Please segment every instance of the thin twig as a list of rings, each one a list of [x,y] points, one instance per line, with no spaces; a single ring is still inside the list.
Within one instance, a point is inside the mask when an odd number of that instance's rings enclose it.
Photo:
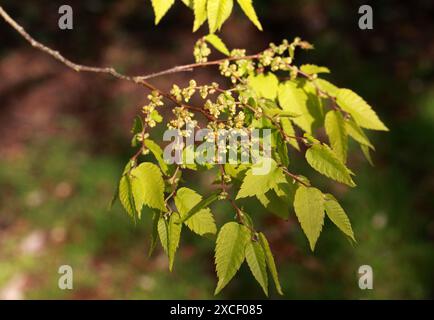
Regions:
[[[180,66],[173,67],[162,71],[157,72],[147,75],[137,77],[138,79],[145,80],[171,74],[182,72],[193,71],[193,69],[210,66],[218,65],[225,61],[248,60],[257,59],[261,54],[256,54],[242,57],[230,57],[206,62],[189,64]]]

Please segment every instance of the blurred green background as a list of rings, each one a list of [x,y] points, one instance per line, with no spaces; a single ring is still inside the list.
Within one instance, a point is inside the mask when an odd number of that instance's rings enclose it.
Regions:
[[[131,123],[145,99],[145,92],[134,85],[95,74],[75,74],[45,55],[33,49],[1,20],[0,32],[0,299],[179,299],[211,298],[216,281],[213,263],[213,241],[184,232],[174,271],[169,274],[167,260],[160,247],[148,260],[150,225],[146,218],[135,225],[117,204],[110,212],[107,207],[124,164],[134,151],[129,147]],[[358,243],[353,247],[331,223],[326,223],[315,253],[311,253],[294,215],[287,221],[280,221],[253,204],[247,208],[269,239],[276,257],[286,299],[417,299],[434,298],[434,23],[434,5],[432,0],[394,1],[371,1],[374,12],[374,30],[364,31],[358,28],[358,7],[368,2],[337,0],[254,0],[265,31],[261,33],[236,9],[220,35],[230,47],[246,47],[252,54],[265,48],[269,42],[299,36],[313,43],[317,50],[298,55],[297,63],[308,62],[331,67],[330,80],[340,86],[354,89],[373,105],[390,129],[390,133],[374,133],[369,136],[377,147],[374,169],[366,163],[359,149],[353,145],[349,165],[356,173],[357,189],[350,190],[329,182],[302,165],[300,155],[291,155],[299,169],[324,189],[330,190],[340,199],[351,219]],[[112,65],[129,74],[144,74],[192,61],[191,51],[196,39],[207,31],[203,28],[196,34],[192,34],[192,13],[179,2],[158,27],[154,27],[150,2],[141,0],[33,1],[5,0],[0,3],[39,40],[59,50],[74,61],[95,65]],[[218,298],[263,298],[263,294],[244,265],[241,271]],[[74,8],[74,31],[62,31],[57,28],[58,7],[66,2]],[[58,267],[63,264],[72,265],[74,272],[74,290],[58,290]],[[366,263],[374,269],[374,290],[359,290],[357,269]],[[155,85],[168,89],[172,83],[185,84],[193,74],[179,74],[154,80]],[[220,204],[213,206],[219,227],[232,216],[230,208]],[[208,175],[191,175],[193,187],[205,194],[209,184]],[[219,72],[210,69],[197,72],[194,76],[200,83],[214,81]]]

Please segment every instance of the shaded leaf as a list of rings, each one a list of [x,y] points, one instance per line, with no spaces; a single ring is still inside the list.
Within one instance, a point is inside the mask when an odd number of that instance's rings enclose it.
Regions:
[[[246,246],[246,260],[251,271],[253,275],[258,282],[261,286],[265,294],[268,296],[268,277],[264,250],[260,244],[256,241],[249,241]]]
[[[176,251],[179,245],[180,237],[181,236],[182,224],[180,223],[178,214],[173,213],[167,221],[164,217],[160,217],[158,224],[158,232],[162,246],[168,256],[169,260],[169,270],[172,271],[174,262],[175,256]]]
[[[271,275],[275,285],[277,292],[281,295],[283,295],[283,293],[279,279],[278,274],[273,255],[270,248],[268,241],[263,233],[259,233],[258,237],[262,248],[264,250],[266,262]]]
[[[325,121],[325,126],[326,132],[329,138],[330,144],[333,150],[340,160],[344,163],[346,163],[348,146],[348,135],[345,126],[344,118],[340,112],[335,110],[331,110],[326,114]]]
[[[264,160],[254,165],[247,171],[244,179],[236,198],[238,199],[243,198],[255,196],[259,194],[265,194],[268,190],[277,188],[279,183],[285,183],[286,181],[284,174],[281,168],[278,167],[276,162],[272,159],[264,159]],[[269,172],[261,175],[255,174],[255,168],[260,168],[264,163],[264,161],[269,161],[269,165],[270,169]]]

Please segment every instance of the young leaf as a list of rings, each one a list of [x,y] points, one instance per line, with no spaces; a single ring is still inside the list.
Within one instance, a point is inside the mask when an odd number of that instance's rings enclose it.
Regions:
[[[205,36],[205,40],[209,43],[219,51],[224,54],[229,56],[230,54],[229,50],[228,49],[224,43],[217,35],[213,34],[208,34],[210,35]]]
[[[336,97],[338,93],[339,89],[338,87],[326,80],[319,78],[318,78],[314,80],[315,84],[319,87],[319,89],[323,91],[329,95],[333,97]]]
[[[303,230],[308,239],[312,251],[314,251],[316,243],[321,232],[324,221],[324,197],[321,191],[315,188],[310,187],[300,186],[297,190],[295,195],[294,204],[295,212]]]
[[[164,201],[164,183],[160,169],[154,163],[142,163],[131,171],[131,183],[133,196],[137,211],[140,215],[143,205],[166,212]]]
[[[349,119],[345,121],[345,123],[346,129],[349,135],[350,136],[356,141],[362,145],[364,145],[372,149],[372,150],[376,150],[364,132],[363,129],[358,126],[352,119]]]
[[[206,21],[207,17],[207,0],[194,0],[193,3],[193,7],[195,19],[194,20],[193,32],[196,32],[205,21]]]
[[[218,279],[218,283],[215,291],[215,295],[217,294],[226,286],[236,273],[245,259],[245,248],[247,243],[250,239],[250,231],[244,226],[235,222],[227,223],[221,228],[217,238],[215,253],[215,262]]]
[[[196,214],[202,210],[203,209],[207,207],[212,203],[217,200],[220,193],[220,191],[216,191],[206,198],[201,200],[196,204],[187,212],[185,214],[182,218],[181,223],[185,223]]]
[[[155,14],[155,24],[157,25],[164,16],[173,5],[175,1],[176,0],[151,0],[152,4]]]
[[[331,110],[326,114],[325,121],[325,126],[326,132],[329,138],[330,143],[333,150],[340,160],[344,163],[346,163],[348,144],[348,135],[346,131],[344,119],[341,113],[335,110]]]
[[[159,145],[153,141],[149,139],[145,139],[145,145],[154,156],[158,163],[162,171],[165,175],[169,175],[169,169],[168,165],[164,160],[163,155],[163,151]]]
[[[265,255],[264,251],[262,247],[258,241],[249,241],[246,246],[246,260],[251,271],[253,275],[258,282],[261,286],[266,296],[268,296],[268,276],[266,266]]]
[[[281,83],[279,87],[278,93],[278,97],[279,103],[283,110],[290,111],[301,116],[291,119],[294,123],[306,132],[312,134],[312,126],[316,119],[310,113],[307,105],[308,101],[308,96],[306,92],[301,88],[293,81],[286,81],[285,83]]]
[[[160,219],[161,213],[159,212],[155,212],[154,210],[153,217],[153,222],[152,227],[151,240],[150,247],[148,253],[148,258],[151,256],[156,246],[158,238],[158,224]]]
[[[263,161],[270,161],[269,165],[271,170],[266,174],[260,175],[254,174],[254,169],[262,166],[264,162],[259,162],[251,167],[247,172],[236,198],[237,199],[255,196],[259,194],[263,194],[272,189],[277,189],[279,183],[285,183],[286,179],[282,170],[273,159],[266,159]]]
[[[269,211],[284,219],[287,219],[289,215],[289,208],[292,204],[294,199],[295,189],[294,184],[286,182],[288,183],[279,183],[275,190],[270,190],[264,194],[258,194],[256,195],[258,199],[265,208]]]
[[[122,205],[129,215],[133,218],[137,217],[136,204],[135,206],[132,190],[130,178],[128,174],[124,174],[121,178],[119,183],[118,192],[120,201]]]
[[[290,162],[289,157],[288,151],[288,147],[284,140],[283,139],[281,134],[278,130],[274,130],[272,133],[272,157],[280,164],[285,167],[288,167]]]
[[[327,67],[319,66],[312,64],[305,64],[300,67],[300,69],[301,71],[310,75],[321,73],[330,73],[330,71]]]
[[[193,9],[193,3],[197,0],[182,0],[182,1],[185,5],[191,9]]]
[[[249,167],[247,164],[234,164],[226,163],[224,166],[225,171],[228,175],[237,180],[241,180],[244,178],[245,174]]]
[[[286,135],[292,137],[296,136],[295,130],[290,120],[290,119],[285,118],[281,118],[280,120],[282,128]],[[291,146],[293,146],[296,150],[300,151],[300,148],[297,140],[291,138],[289,142]]]
[[[220,29],[225,21],[229,18],[233,8],[233,0],[208,0],[207,5],[207,11],[209,27],[210,33],[213,33]]]
[[[249,76],[248,81],[249,86],[255,91],[258,97],[262,97],[268,99],[273,100],[276,98],[278,89],[279,81],[277,77],[272,73],[268,73],[266,74],[260,74],[255,76],[253,75]]]
[[[358,125],[367,129],[385,131],[389,131],[389,130],[378,117],[376,113],[372,109],[370,105],[358,95],[352,91],[348,89],[339,89],[336,99],[339,106],[344,110],[351,114],[355,121]]]
[[[350,221],[344,210],[337,201],[332,195],[328,194],[324,205],[327,215],[334,224],[346,235],[351,238],[354,242],[356,241],[354,235],[351,225]]]
[[[366,159],[371,166],[374,166],[374,164],[371,156],[369,147],[365,145],[361,144],[360,147]]]
[[[169,270],[172,271],[175,257],[175,254],[179,244],[182,229],[182,225],[179,221],[179,217],[177,213],[173,213],[167,221],[164,217],[160,217],[158,224],[158,231],[161,243],[169,259]]]
[[[283,293],[279,279],[278,274],[278,273],[272,253],[268,242],[264,234],[263,233],[259,233],[258,237],[261,246],[264,251],[265,255],[265,259],[275,285],[277,292],[281,295],[283,295]]]
[[[133,134],[137,134],[142,132],[143,128],[143,122],[141,118],[142,117],[136,116],[134,119],[132,128],[131,129],[131,133]]]
[[[252,3],[252,0],[237,0],[241,8],[246,15],[259,30],[262,31],[262,26],[258,18],[255,10]]]
[[[215,234],[217,230],[216,229],[214,218],[209,208],[204,207],[198,210],[195,214],[191,216],[184,222],[190,230],[200,235],[209,234]],[[178,210],[181,217],[181,221],[183,221],[189,212],[197,205],[202,202],[202,197],[197,193],[193,190],[184,187],[179,189],[176,194],[175,199],[175,205]]]
[[[337,181],[348,185],[354,188],[355,184],[351,177],[351,172],[339,159],[335,154],[328,146],[318,143],[314,143],[306,152],[305,157],[310,166],[316,170],[320,173],[328,177]]]

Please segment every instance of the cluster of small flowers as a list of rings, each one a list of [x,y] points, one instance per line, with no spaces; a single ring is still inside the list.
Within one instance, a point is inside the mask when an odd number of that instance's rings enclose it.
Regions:
[[[228,60],[223,61],[220,65],[219,68],[221,75],[231,79],[231,82],[235,84],[242,79],[242,77],[254,71],[255,69],[255,63],[250,59],[241,59],[246,56],[246,51],[243,49],[234,49],[231,53],[230,57],[236,59],[232,61]]]
[[[219,89],[219,84],[214,82],[210,85],[198,86],[195,80],[191,79],[189,83],[189,86],[181,89],[178,85],[174,84],[170,92],[170,94],[179,102],[189,102],[193,95],[194,95],[198,90],[202,99],[206,99],[209,94],[213,94]]]
[[[178,130],[180,135],[185,137],[189,137],[192,133],[192,129],[189,128],[193,128],[197,126],[197,121],[193,119],[194,115],[193,113],[188,111],[185,107],[175,107],[173,110],[174,116],[175,114],[176,119],[171,120],[168,124],[168,128],[171,129],[176,129]],[[185,126],[186,130],[182,130]]]
[[[208,111],[214,118],[218,119],[220,115],[224,112],[228,112],[229,117],[235,115],[236,111],[236,103],[231,91],[224,91],[226,92],[220,94],[217,98],[215,103],[210,100],[211,99],[206,100],[205,104],[204,105],[204,109]]]
[[[276,71],[280,70],[285,71],[292,71],[291,63],[293,62],[295,48],[299,47],[303,49],[312,49],[313,47],[309,42],[303,41],[299,38],[295,38],[292,44],[285,40],[279,45],[271,43],[269,48],[262,53],[259,57],[259,67],[270,67],[272,71]],[[288,50],[288,56],[285,55]]]
[[[211,53],[211,51],[206,42],[204,39],[200,39],[195,44],[193,53],[196,63],[204,63],[208,61],[208,57]]]
[[[156,118],[157,118],[161,117],[155,109],[160,106],[163,106],[164,104],[162,100],[163,98],[159,92],[157,91],[152,91],[152,93],[147,96],[149,103],[146,105],[142,107],[142,111],[145,116],[144,118],[144,122],[151,128],[156,126]]]

